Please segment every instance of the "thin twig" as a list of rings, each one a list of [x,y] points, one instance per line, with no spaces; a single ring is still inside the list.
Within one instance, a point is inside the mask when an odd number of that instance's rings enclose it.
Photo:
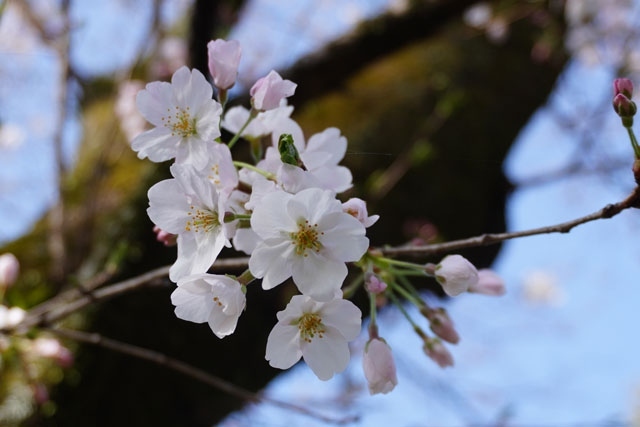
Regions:
[[[624,210],[631,208],[640,208],[640,187],[636,187],[628,197],[622,201],[617,203],[607,205],[601,209],[589,215],[569,221],[553,225],[515,232],[495,233],[489,233],[465,239],[436,244],[416,246],[415,245],[390,248],[382,248],[378,250],[388,256],[427,256],[436,255],[467,248],[483,246],[499,243],[511,239],[542,234],[563,233],[568,233],[575,227],[595,220],[612,218]]]
[[[348,424],[358,420],[358,416],[350,416],[342,418],[332,418],[298,405],[260,395],[245,389],[186,363],[153,350],[133,345],[105,337],[97,333],[90,333],[82,331],[60,328],[48,328],[47,330],[61,337],[98,346],[104,348],[140,359],[152,362],[162,367],[173,370],[247,402],[258,403],[268,403],[281,408],[293,411],[326,422],[334,424]]]
[[[141,288],[159,284],[158,279],[167,277],[171,266],[164,266],[132,278],[112,284],[106,287],[95,290],[91,290],[84,292],[77,287],[64,292],[54,298],[55,302],[46,301],[30,310],[24,320],[13,329],[17,332],[23,332],[35,326],[49,326],[61,319],[92,304]],[[229,258],[217,260],[212,268],[213,271],[226,270],[244,267],[248,264],[248,258]]]

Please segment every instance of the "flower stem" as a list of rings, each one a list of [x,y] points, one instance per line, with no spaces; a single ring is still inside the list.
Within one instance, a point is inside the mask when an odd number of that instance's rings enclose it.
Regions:
[[[239,139],[242,133],[253,119],[257,116],[258,112],[257,110],[252,109],[249,116],[247,120],[242,126],[240,129],[229,142],[227,145],[228,145],[229,149],[231,149]]]
[[[631,143],[634,151],[635,157],[636,159],[640,159],[640,145],[639,145],[632,128],[631,126],[626,127],[626,128],[628,132]]]
[[[408,291],[403,287],[399,285],[395,282],[388,283],[393,289],[395,291],[402,295],[405,299],[418,307],[421,307],[425,305],[423,301],[419,298],[417,298]]]
[[[256,279],[252,274],[249,269],[246,269],[241,275],[237,277],[237,281],[244,286],[248,285]]]
[[[268,172],[248,163],[239,161],[233,161],[233,163],[236,167],[241,168],[243,167],[258,173],[263,176],[269,180],[275,181],[276,180],[276,176],[272,173]]]
[[[397,307],[409,322],[414,329],[417,330],[421,328],[413,321],[413,320],[402,304],[398,299],[396,295],[392,292],[388,292],[388,295],[392,301]]]
[[[424,265],[405,261],[398,260],[390,258],[380,257],[374,257],[374,262],[381,264],[392,265],[407,268],[413,270],[424,271]]]

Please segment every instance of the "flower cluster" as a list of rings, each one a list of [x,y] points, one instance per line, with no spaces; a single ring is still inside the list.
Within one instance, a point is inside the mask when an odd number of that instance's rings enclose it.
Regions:
[[[296,84],[271,71],[250,88],[251,107],[227,106],[228,91],[235,85],[242,47],[236,41],[214,40],[208,44],[209,81],[201,72],[183,67],[175,71],[170,82],[152,82],[138,93],[136,102],[140,113],[154,126],[133,138],[131,145],[139,157],[158,162],[173,160],[170,170],[172,178],[157,183],[150,188],[148,213],[158,239],[166,245],[177,245],[177,258],[168,275],[177,285],[171,297],[178,318],[198,323],[207,323],[217,337],[222,338],[233,333],[246,304],[246,285],[260,278],[263,290],[269,290],[291,279],[299,291],[277,315],[277,322],[267,340],[265,357],[274,368],[287,369],[303,358],[319,379],[326,380],[345,369],[350,359],[349,343],[360,334],[362,313],[352,302],[344,298],[342,286],[347,276],[349,263],[354,263],[363,269],[364,287],[371,297],[399,292],[392,261],[370,252],[366,229],[379,220],[377,215],[369,215],[364,200],[353,198],[343,202],[337,197],[352,186],[352,175],[348,168],[340,164],[346,152],[347,140],[335,127],[307,137],[291,116],[293,109],[285,100],[295,92]],[[364,352],[364,370],[371,393],[386,393],[393,389],[397,382],[390,346],[379,336],[373,319],[369,341]],[[433,267],[416,266],[424,274],[434,276],[450,296],[467,291],[497,294],[496,287],[479,287],[479,274],[471,264],[454,256]],[[231,246],[250,255],[247,271],[239,276],[209,274],[209,270],[224,248]],[[435,310],[427,314],[433,330],[444,339],[457,342],[457,335],[445,312]],[[241,139],[249,145],[255,161],[250,163],[233,160],[232,149]],[[222,128],[234,135],[229,141],[222,141]],[[435,352],[437,342],[428,347]]]
[[[28,388],[30,392],[27,398],[33,402],[41,404],[49,400],[48,387],[52,377],[60,378],[59,374],[53,376],[51,371],[62,368],[69,368],[73,363],[73,353],[56,338],[43,334],[24,336],[15,335],[10,332],[25,319],[27,312],[18,306],[9,306],[4,304],[5,291],[16,284],[20,271],[20,265],[18,259],[11,253],[0,254],[0,376],[7,381],[6,385],[8,389]],[[14,399],[21,400],[22,396],[18,395]]]
[[[227,92],[235,83],[242,48],[236,41],[213,40],[208,45],[210,79],[218,95],[214,100],[212,86],[201,72],[182,67],[173,74],[170,82],[152,82],[137,94],[138,111],[154,126],[133,138],[131,146],[141,157],[157,162],[175,160],[170,169],[173,178],[159,182],[150,188],[148,215],[154,223],[158,239],[167,245],[177,243],[177,258],[170,270],[170,279],[178,285],[171,297],[178,318],[209,325],[215,335],[221,338],[233,333],[244,309],[246,284],[261,278],[264,290],[273,288],[291,278],[300,292],[278,316],[278,322],[268,339],[266,357],[272,366],[286,369],[303,357],[319,378],[328,379],[345,368],[350,358],[347,343],[360,334],[361,312],[351,302],[342,299],[341,286],[347,275],[347,263],[359,261],[370,246],[364,230],[378,218],[367,216],[365,202],[355,199],[343,203],[335,196],[351,187],[351,172],[339,164],[346,151],[346,140],[337,129],[331,128],[305,139],[301,129],[290,116],[293,109],[286,104],[286,98],[294,93],[296,86],[273,70],[251,87],[251,110],[240,107],[226,108]],[[250,255],[249,270],[239,277],[209,274],[209,270],[223,249],[231,246]],[[230,150],[241,137],[253,144],[259,144],[259,138],[272,138],[262,157],[253,165],[234,161]],[[237,135],[225,144],[221,139],[221,127]]]

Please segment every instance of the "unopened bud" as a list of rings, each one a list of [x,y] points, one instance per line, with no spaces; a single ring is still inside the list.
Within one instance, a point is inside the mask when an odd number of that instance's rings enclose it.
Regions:
[[[175,246],[177,243],[177,235],[169,233],[163,230],[156,226],[154,226],[153,230],[156,235],[156,239],[160,242],[167,246]]]
[[[363,358],[363,370],[368,383],[369,391],[371,395],[380,393],[385,394],[393,390],[397,384],[396,368],[390,346],[382,339],[374,338],[368,341],[365,347]]]
[[[469,292],[482,294],[492,296],[499,296],[504,295],[506,291],[504,282],[500,276],[492,270],[488,269],[480,269],[478,272],[478,282],[469,288]]]
[[[365,273],[365,287],[367,291],[374,294],[378,294],[384,292],[388,285],[383,281],[374,273]]]
[[[37,404],[41,405],[49,401],[49,393],[46,386],[41,383],[37,383],[32,385],[33,398]]]
[[[10,253],[6,253],[0,256],[0,288],[7,288],[14,284],[18,277],[20,268],[18,259],[14,255]]]
[[[637,113],[637,108],[636,104],[623,94],[619,93],[613,98],[613,107],[616,113],[621,117],[623,125],[626,127],[631,127],[633,123],[633,116]]]
[[[614,95],[622,94],[631,100],[633,93],[633,83],[630,79],[624,78],[618,78],[613,81]]]
[[[34,340],[32,349],[36,355],[54,360],[58,365],[64,368],[67,368],[73,365],[73,355],[70,350],[65,347],[55,338],[39,337]]]
[[[457,344],[460,339],[459,335],[456,330],[450,317],[444,308],[433,309],[426,306],[420,309],[421,313],[430,321],[430,328],[437,336],[446,341],[453,344]]]
[[[435,268],[435,277],[442,287],[445,293],[450,296],[455,296],[468,291],[470,287],[475,285],[478,280],[478,275],[477,270],[474,265],[465,258],[458,254],[446,256]]]
[[[438,364],[441,368],[445,368],[449,366],[453,366],[454,362],[453,357],[446,347],[442,343],[438,338],[425,340],[423,348],[425,354]]]

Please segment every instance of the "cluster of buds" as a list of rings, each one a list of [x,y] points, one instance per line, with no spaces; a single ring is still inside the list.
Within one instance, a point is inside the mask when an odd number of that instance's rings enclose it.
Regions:
[[[640,145],[637,140],[632,128],[633,122],[633,117],[637,111],[637,105],[631,100],[633,93],[633,84],[631,80],[626,78],[616,78],[613,83],[614,94],[613,103],[613,107],[615,111],[621,119],[623,125],[626,129],[633,149],[635,160],[632,169],[636,183],[640,186]]]
[[[614,90],[613,107],[615,111],[620,117],[624,127],[630,128],[633,124],[633,116],[637,113],[637,108],[635,102],[631,100],[633,93],[633,84],[631,80],[626,78],[619,78],[614,80],[613,86]]]
[[[4,376],[28,385],[32,392],[31,397],[34,403],[41,404],[48,400],[47,380],[50,376],[48,372],[52,367],[67,368],[73,364],[73,354],[58,340],[49,336],[25,337],[11,334],[11,331],[21,323],[26,317],[26,311],[19,307],[1,304],[6,290],[15,284],[18,279],[20,268],[18,259],[11,253],[0,255],[0,362],[0,378]],[[18,374],[13,376],[13,371]]]

